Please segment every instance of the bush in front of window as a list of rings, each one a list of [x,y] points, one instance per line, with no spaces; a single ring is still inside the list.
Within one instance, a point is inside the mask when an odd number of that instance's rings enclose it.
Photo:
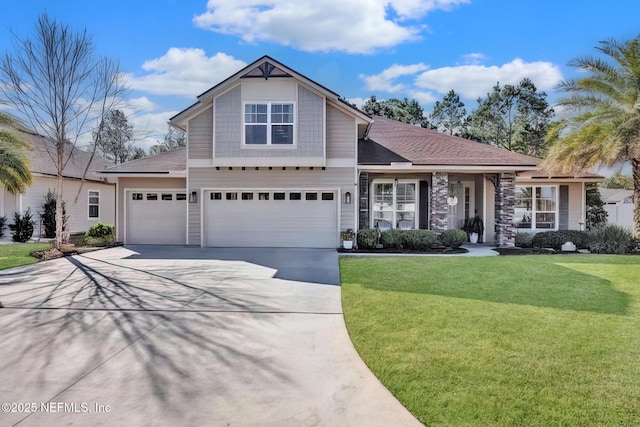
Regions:
[[[32,218],[32,214],[29,207],[22,215],[18,212],[14,212],[14,218],[13,233],[12,240],[15,242],[24,243],[28,242],[31,238],[33,234],[34,230],[34,222]]]
[[[110,225],[106,225],[101,223],[97,223],[90,227],[85,234],[85,243],[90,246],[105,246],[111,244],[115,241],[115,227]]]
[[[609,225],[595,229],[590,233],[592,238],[589,248],[592,253],[605,254],[626,254],[634,252],[637,248],[638,242],[633,236],[630,230],[616,225]]]
[[[430,249],[438,244],[438,239],[436,234],[429,230],[402,230],[400,236],[401,236],[402,246],[404,249],[420,251],[425,251]]]
[[[532,248],[550,248],[556,250],[561,250],[562,245],[567,242],[571,242],[575,244],[578,249],[585,249],[589,247],[592,237],[588,232],[575,230],[560,230],[556,231],[549,231],[536,233],[532,240]]]
[[[442,245],[449,248],[457,248],[466,242],[467,236],[466,232],[460,229],[450,229],[442,232],[439,237],[439,240]]]
[[[362,230],[358,231],[357,236],[357,245],[359,249],[374,249],[376,246],[378,235],[377,230],[373,229]]]
[[[516,247],[525,248],[532,248],[532,242],[534,235],[535,234],[523,232],[517,232],[515,238],[515,245]]]
[[[384,248],[389,249],[402,249],[402,230],[397,230],[393,229],[395,230],[390,230],[382,232],[380,236],[380,242]]]

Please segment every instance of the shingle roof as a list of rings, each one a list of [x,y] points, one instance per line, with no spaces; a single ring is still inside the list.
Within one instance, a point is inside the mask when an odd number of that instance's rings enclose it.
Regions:
[[[107,174],[112,173],[158,173],[181,172],[186,171],[186,148],[180,148],[178,149],[158,154],[141,159],[129,161],[122,164],[107,168],[103,173]]]
[[[359,152],[359,164],[367,164],[367,160],[373,157],[377,159],[379,164],[384,161],[388,164],[399,160],[381,158],[371,153],[379,149],[376,144],[385,148],[390,152],[416,165],[484,166],[514,166],[529,167],[536,166],[542,161],[534,157],[512,152],[505,149],[464,139],[393,120],[376,116],[368,134],[368,140],[362,141],[363,148]]]
[[[578,180],[587,179],[603,179],[603,176],[586,171],[578,173],[557,173],[549,174],[539,170],[533,171],[527,171],[518,173],[518,177],[524,179],[580,179]]]
[[[73,178],[82,178],[87,164],[90,160],[90,165],[85,178],[89,180],[101,180],[104,178],[97,172],[106,168],[111,163],[95,155],[91,160],[92,153],[77,148],[73,148],[70,143],[65,149],[65,159],[72,148],[72,156],[63,171],[63,176]],[[50,175],[57,175],[57,169],[50,153],[55,155],[55,147],[46,137],[25,133],[32,146],[30,153],[30,166],[32,172]]]

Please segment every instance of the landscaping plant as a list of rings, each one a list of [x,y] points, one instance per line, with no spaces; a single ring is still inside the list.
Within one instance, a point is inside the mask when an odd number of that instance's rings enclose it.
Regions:
[[[630,230],[616,225],[609,225],[599,228],[598,228],[591,232],[591,243],[589,244],[589,248],[592,253],[605,254],[615,254],[619,255],[631,253],[636,250],[638,242],[633,236]]]
[[[439,237],[440,243],[444,246],[450,248],[457,248],[466,242],[467,238],[466,232],[460,229],[450,229],[442,232]]]
[[[34,230],[34,222],[32,218],[32,214],[29,207],[22,215],[18,212],[14,212],[14,230],[12,238],[14,242],[24,243],[30,240],[33,234]]]

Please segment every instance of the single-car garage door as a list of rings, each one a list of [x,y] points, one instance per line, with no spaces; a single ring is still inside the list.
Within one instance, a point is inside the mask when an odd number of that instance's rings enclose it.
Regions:
[[[186,229],[187,199],[185,190],[129,190],[126,194],[127,201],[126,206],[126,244],[155,244],[184,245],[186,240]]]
[[[289,247],[334,248],[338,246],[337,191],[302,190],[214,190],[205,192],[204,229],[205,245],[220,247]]]

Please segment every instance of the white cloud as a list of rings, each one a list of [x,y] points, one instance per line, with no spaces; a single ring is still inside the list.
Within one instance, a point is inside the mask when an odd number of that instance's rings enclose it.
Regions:
[[[481,53],[470,53],[462,56],[465,64],[470,65],[478,65],[484,61],[485,59],[485,55]]]
[[[126,102],[127,106],[131,108],[134,111],[138,112],[155,110],[158,106],[150,100],[145,96],[142,97],[129,99]]]
[[[351,98],[347,99],[346,98],[347,102],[355,104],[358,107],[356,108],[362,109],[365,103],[369,98],[355,97],[357,98]]]
[[[129,117],[129,121],[134,127],[136,144],[147,151],[153,145],[157,144],[163,140],[164,136],[168,130],[168,119],[178,113],[178,111],[164,111],[162,112],[155,112],[143,114],[137,114]]]
[[[485,96],[498,81],[501,85],[516,84],[526,77],[530,78],[539,90],[550,90],[562,80],[562,74],[558,66],[549,62],[525,62],[521,59],[517,58],[510,62],[499,66],[466,65],[433,69],[424,72],[417,77],[415,83],[419,88],[433,90],[441,93],[445,93],[452,89],[467,98],[474,98]]]
[[[220,33],[234,35],[249,43],[265,41],[293,47],[304,51],[317,52],[340,51],[350,53],[371,53],[378,49],[392,47],[405,42],[417,39],[420,33],[425,27],[417,21],[431,11],[436,9],[447,10],[457,5],[471,2],[469,0],[263,0],[208,0],[207,11],[194,17],[194,24],[198,27]],[[412,20],[415,24],[404,24]]]
[[[413,75],[421,71],[428,70],[427,66],[419,62],[418,64],[404,65],[395,64],[378,74],[369,76],[363,75],[358,76],[364,80],[366,89],[373,91],[383,91],[391,93],[398,92],[405,89],[405,85],[401,83],[394,83],[398,78],[409,75]]]
[[[429,104],[433,103],[439,99],[434,93],[426,91],[414,90],[410,90],[406,93],[408,93],[408,97],[416,100],[422,105]]]
[[[192,97],[201,93],[243,68],[247,63],[220,52],[210,57],[201,49],[191,48],[170,48],[165,55],[145,62],[142,67],[148,74],[139,76],[131,74],[126,74],[126,78],[132,89],[140,90],[159,95],[176,95]]]

